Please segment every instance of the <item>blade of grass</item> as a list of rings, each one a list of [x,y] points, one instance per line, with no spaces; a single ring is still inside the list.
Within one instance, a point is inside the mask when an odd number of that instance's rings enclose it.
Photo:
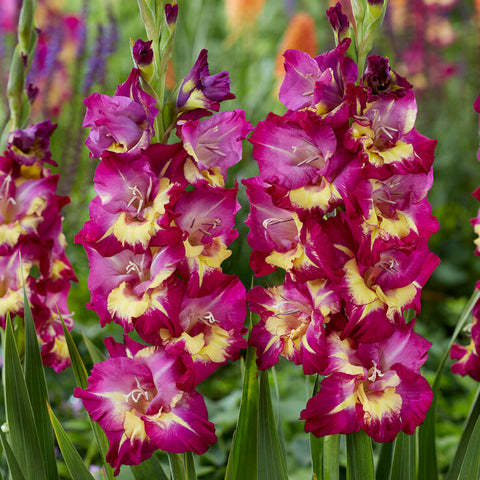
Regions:
[[[4,348],[4,364],[3,375],[6,416],[9,430],[10,444],[12,449],[28,480],[47,480],[44,461],[32,408],[15,342],[12,324],[10,318],[7,318],[6,325]]]
[[[373,456],[371,440],[369,436],[364,431],[360,430],[359,432],[347,435],[346,440],[347,466],[347,480],[374,480],[374,475]]]
[[[49,406],[48,410],[53,427],[57,440],[60,449],[66,465],[73,480],[94,480],[94,478],[89,471],[83,460],[53,412]]]
[[[475,289],[471,297],[467,303],[462,313],[452,336],[449,344],[439,364],[432,387],[433,393],[432,405],[427,413],[424,423],[419,427],[419,445],[418,468],[418,478],[425,480],[438,480],[438,471],[435,446],[435,429],[436,415],[437,395],[444,366],[449,356],[449,352],[459,333],[468,319],[475,304],[480,297],[480,291]]]
[[[288,480],[286,461],[281,445],[276,424],[274,417],[267,371],[260,371],[260,378],[258,424],[258,478],[265,480]]]
[[[52,479],[58,477],[54,446],[54,434],[49,417],[47,407],[48,393],[44,370],[39,346],[32,313],[24,288],[24,311],[25,333],[25,360],[24,367],[26,384],[29,394],[33,412],[35,412],[35,421],[43,457],[45,461],[45,467],[47,478]]]

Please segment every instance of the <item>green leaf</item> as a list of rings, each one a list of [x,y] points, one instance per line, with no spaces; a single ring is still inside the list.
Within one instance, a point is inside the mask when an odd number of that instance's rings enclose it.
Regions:
[[[260,378],[258,424],[258,478],[264,480],[288,480],[285,457],[281,446],[276,423],[274,418],[267,371],[260,371]]]
[[[395,443],[393,457],[391,475],[390,480],[416,480],[416,443],[415,434],[410,435],[400,432],[397,436]]]
[[[480,415],[480,387],[478,388],[476,396],[462,432],[461,438],[454,457],[447,475],[446,480],[457,480],[460,472],[469,443],[471,443],[471,437],[475,426]]]
[[[384,480],[389,478],[392,466],[393,452],[394,443],[392,442],[381,444],[381,447],[378,461],[376,471],[376,480]]]
[[[35,420],[16,345],[11,320],[7,317],[4,350],[4,368],[3,373],[5,406],[11,447],[19,463],[22,467],[25,477],[29,480],[43,480],[47,478]]]
[[[106,358],[102,351],[96,347],[90,339],[86,336],[84,332],[82,332],[82,338],[86,346],[93,364],[98,363],[99,363],[105,360]]]
[[[324,455],[323,459],[324,469],[324,480],[339,480],[339,458],[340,436],[339,434],[324,437]]]
[[[149,459],[144,461],[138,465],[130,466],[131,470],[136,480],[169,480],[164,470],[155,454]]]
[[[78,386],[83,389],[86,389],[88,385],[88,374],[80,354],[71,334],[66,327],[62,319],[62,325],[72,365],[72,369]],[[108,441],[101,427],[89,417],[90,424],[94,434],[107,476],[108,480],[113,480],[113,469],[106,461],[106,456],[109,446]]]
[[[258,397],[259,393],[258,380],[258,370],[255,361],[255,348],[250,346],[247,350],[244,376],[242,397],[237,424],[236,430],[233,438],[226,471],[225,480],[257,480],[257,455],[258,408]]]
[[[347,468],[347,480],[374,480],[374,472],[372,446],[370,437],[361,429],[359,432],[353,433],[346,436]]]
[[[10,446],[6,440],[4,433],[0,429],[0,439],[4,452],[6,458],[10,476],[12,480],[26,480],[16,458]],[[0,472],[0,478],[3,479]]]
[[[436,458],[435,441],[436,434],[435,433],[436,411],[437,399],[440,381],[444,366],[449,356],[449,352],[459,333],[468,319],[475,304],[480,297],[480,291],[476,288],[472,295],[462,313],[449,343],[438,367],[432,388],[433,392],[433,400],[424,422],[419,428],[419,446],[418,469],[418,478],[425,480],[438,480],[438,471]]]
[[[54,435],[47,409],[48,393],[44,370],[39,346],[33,318],[30,306],[24,288],[24,304],[25,340],[25,362],[24,366],[26,386],[28,390],[33,412],[35,412],[35,421],[39,439],[40,445],[45,463],[45,469],[47,478],[52,479],[58,477],[54,446]]]
[[[94,480],[94,478],[89,471],[83,460],[53,412],[49,406],[48,408],[50,418],[54,429],[58,444],[69,472],[73,480]]]
[[[478,447],[480,443],[480,418],[477,418],[474,428],[471,435],[470,441],[468,442],[464,458],[461,467],[460,473],[457,480],[474,480],[479,478],[480,468],[480,456],[478,452]]]

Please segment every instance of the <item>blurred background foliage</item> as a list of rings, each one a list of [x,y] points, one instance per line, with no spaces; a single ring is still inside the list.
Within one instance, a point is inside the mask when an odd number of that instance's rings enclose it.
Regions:
[[[480,184],[480,168],[476,156],[479,143],[478,117],[471,107],[480,90],[480,2],[472,0],[389,0],[382,36],[375,42],[374,53],[389,57],[391,66],[414,84],[418,104],[417,129],[428,137],[438,139],[434,169],[435,180],[429,198],[441,226],[429,246],[441,259],[441,263],[424,290],[421,313],[416,324],[417,330],[433,343],[424,373],[430,381],[461,311],[480,276],[480,260],[474,257],[474,235],[469,219],[476,216],[478,204],[471,194]],[[82,247],[74,245],[74,237],[88,217],[88,204],[95,195],[92,180],[97,160],[88,158],[88,151],[83,143],[87,133],[81,126],[84,113],[83,98],[95,91],[112,96],[117,84],[125,81],[131,68],[130,39],[146,38],[135,0],[69,0],[39,0],[39,26],[53,24],[56,15],[78,19],[73,39],[50,37],[43,83],[34,78],[41,87],[32,112],[32,122],[49,118],[59,124],[52,138],[53,158],[59,163],[60,193],[70,195],[71,203],[63,209],[64,228],[68,243],[67,252],[80,281],[72,287],[69,302],[77,324],[73,332],[85,359],[88,355],[80,337],[83,333],[101,349],[104,336],[112,335],[119,339],[122,329],[112,324],[101,330],[95,313],[84,307],[89,300],[87,259]],[[211,73],[228,70],[235,99],[223,105],[223,109],[243,108],[254,126],[270,112],[282,114],[285,109],[276,98],[282,74],[281,54],[285,48],[300,48],[315,56],[334,47],[333,37],[325,15],[328,0],[179,0],[179,13],[173,57],[169,70],[170,89],[188,72],[202,48],[208,48]],[[298,417],[312,391],[314,379],[305,377],[300,369],[282,360],[275,370],[274,380],[278,399],[277,414],[281,416],[290,480],[301,480],[310,477],[308,438]],[[219,441],[198,462],[199,477],[214,480],[223,478],[228,451],[236,421],[241,392],[241,366],[240,362],[221,368],[198,389],[206,396],[211,419],[216,425]],[[446,368],[439,407],[438,440],[440,471],[445,472],[457,443],[476,388],[474,380],[455,376]],[[97,459],[80,402],[72,397],[74,382],[71,370],[57,374],[47,371],[53,408],[94,470]],[[238,274],[246,286],[276,282],[281,279],[273,273],[269,278],[253,279],[248,266],[249,247],[246,241],[247,229],[243,223],[248,213],[248,203],[240,179],[258,174],[249,143],[245,145],[244,159],[232,171],[230,185],[239,182],[239,199],[243,208],[236,218],[240,237],[232,245],[233,255],[224,263],[224,272]],[[0,51],[0,78],[4,86],[14,40],[6,25],[2,25]],[[54,63],[55,58],[61,58],[61,64]],[[124,472],[119,478],[129,478]]]

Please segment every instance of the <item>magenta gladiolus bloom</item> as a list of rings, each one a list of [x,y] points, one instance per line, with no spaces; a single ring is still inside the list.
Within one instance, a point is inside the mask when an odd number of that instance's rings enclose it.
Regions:
[[[231,112],[217,113],[203,120],[190,120],[181,125],[180,131],[184,148],[195,162],[188,162],[185,166],[185,174],[189,182],[193,184],[205,180],[222,187],[224,186],[227,169],[241,160],[242,154],[242,142],[251,130],[253,126],[245,120],[245,111],[237,109]]]
[[[470,332],[471,338],[469,344],[465,346],[454,344],[451,349],[450,356],[452,360],[458,360],[451,367],[452,372],[463,376],[468,375],[475,380],[480,381],[480,324],[479,320],[480,316],[480,302],[477,301],[472,312],[472,320],[470,328]]]
[[[249,344],[256,346],[258,355],[257,364],[260,369],[268,369],[278,362],[280,355],[297,364],[302,364],[304,373],[311,374],[322,372],[326,365],[326,353],[324,324],[330,320],[330,315],[340,312],[340,300],[337,294],[329,288],[326,281],[318,280],[301,284],[287,280],[283,285],[266,289],[258,286],[251,290],[247,296],[251,311],[259,314],[262,320],[253,327]]]
[[[150,144],[150,140],[154,133],[153,122],[159,110],[155,107],[157,101],[145,92],[139,86],[140,69],[132,69],[127,81],[117,87],[114,97],[94,93],[84,101],[87,108],[83,127],[93,127],[85,143],[91,151],[90,156],[99,158],[105,150],[126,154],[132,157]]]
[[[377,442],[391,442],[401,430],[411,435],[417,426],[422,423],[432,400],[432,391],[427,381],[420,374],[420,367],[426,360],[430,343],[414,332],[411,324],[396,329],[391,336],[381,342],[370,344],[355,343],[351,338],[342,340],[337,332],[332,332],[327,338],[328,366],[325,372],[326,378],[322,381],[319,393],[308,401],[306,408],[301,413],[301,419],[306,420],[305,430],[319,436],[338,434],[349,434],[362,429]]]
[[[203,49],[200,53],[194,65],[191,70],[186,76],[180,87],[177,99],[177,108],[182,111],[198,110],[196,109],[218,111],[220,107],[219,102],[235,98],[235,97],[230,91],[230,82],[228,72],[223,72],[210,76],[207,57],[208,51]]]
[[[121,465],[136,465],[149,458],[157,448],[167,452],[180,453],[191,451],[202,455],[216,440],[213,424],[208,421],[208,414],[203,398],[198,392],[185,389],[184,385],[188,380],[189,371],[179,356],[169,354],[160,348],[142,345],[125,337],[126,346],[117,343],[111,338],[105,342],[110,354],[110,358],[93,366],[87,389],[76,388],[74,394],[77,398],[81,398],[92,419],[98,422],[106,434],[109,444],[107,460],[115,470],[115,476],[119,473]]]
[[[57,166],[57,163],[51,159],[50,144],[50,137],[58,124],[52,124],[50,120],[47,120],[28,127],[11,132],[8,137],[8,149],[10,157],[14,159],[20,164],[30,166],[37,162],[46,163]]]

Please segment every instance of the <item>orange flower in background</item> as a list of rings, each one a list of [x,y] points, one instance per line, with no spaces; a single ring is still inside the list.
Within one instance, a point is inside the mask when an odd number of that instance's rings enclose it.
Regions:
[[[254,26],[258,17],[264,6],[266,0],[225,0],[225,10],[228,28],[231,33],[231,40],[234,41],[247,30]]]
[[[296,49],[307,53],[312,56],[316,56],[318,49],[318,45],[315,28],[315,22],[312,16],[305,12],[298,12],[292,17],[286,30],[281,43],[275,60],[274,75],[277,80],[278,89],[284,77],[284,62],[283,53],[288,49]]]
[[[390,21],[393,31],[397,33],[402,31],[406,28],[408,9],[408,0],[390,0],[387,7],[387,15]]]

